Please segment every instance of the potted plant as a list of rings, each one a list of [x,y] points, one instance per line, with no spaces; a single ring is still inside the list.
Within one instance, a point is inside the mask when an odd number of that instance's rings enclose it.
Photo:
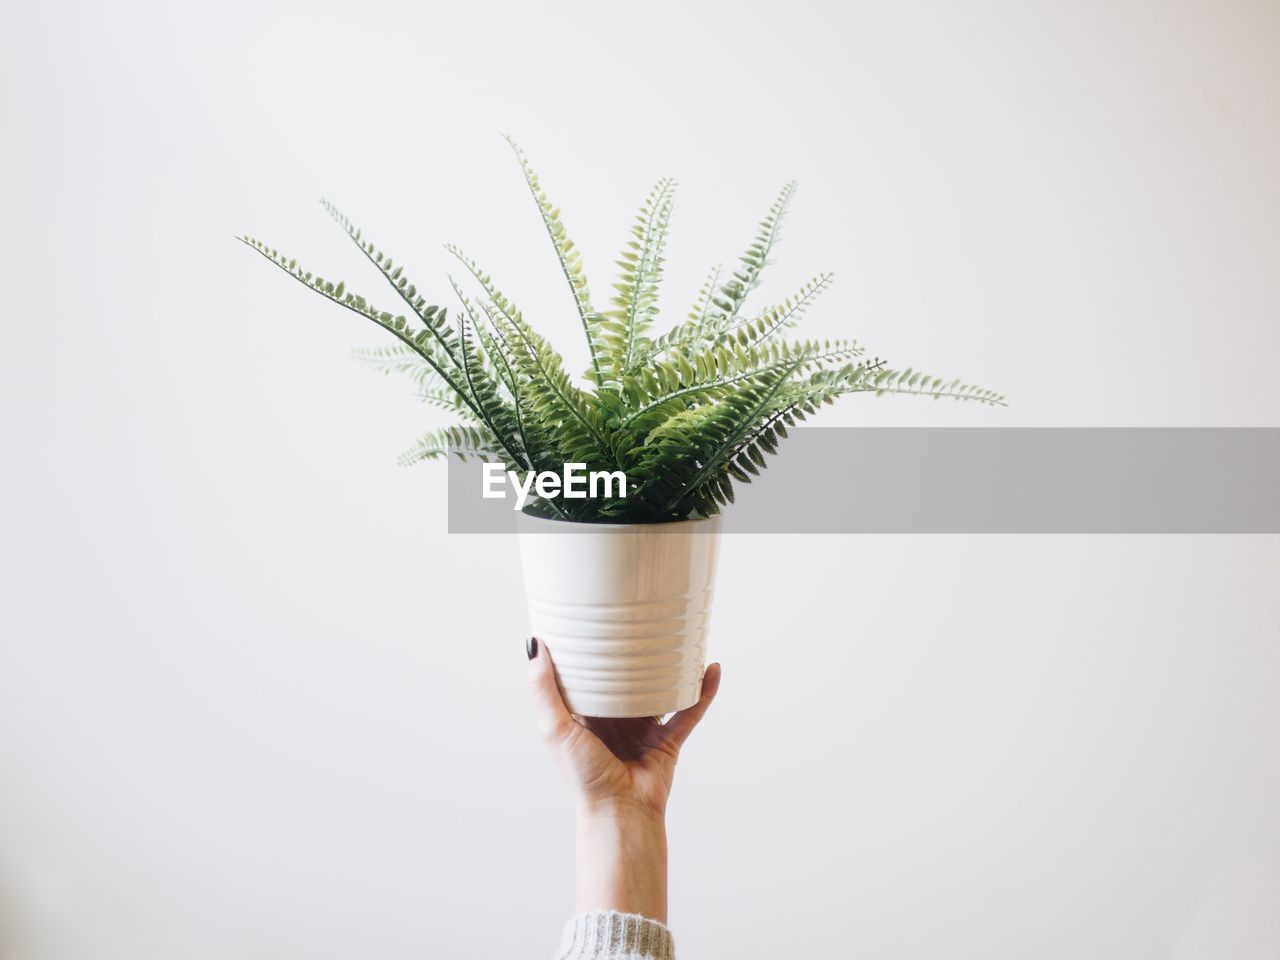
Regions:
[[[795,188],[791,183],[779,193],[735,269],[711,271],[685,320],[655,335],[665,242],[676,184],[661,179],[641,206],[617,261],[619,272],[607,310],[598,308],[591,296],[578,253],[524,153],[512,143],[562,271],[589,348],[590,366],[581,385],[568,373],[560,356],[475,262],[455,247],[446,247],[470,276],[472,295],[450,277],[458,305],[453,316],[421,294],[403,270],[331,204],[323,205],[390,285],[404,313],[383,311],[341,282],[327,280],[250,236],[241,239],[303,285],[388,331],[399,343],[364,354],[375,366],[412,375],[424,400],[457,416],[461,422],[427,432],[402,459],[407,463],[454,455],[499,464],[530,494],[521,522],[520,542],[533,634],[551,645],[569,709],[582,715],[612,717],[662,715],[696,702],[702,672],[717,554],[720,508],[733,500],[733,483],[750,483],[791,427],[842,395],[900,393],[1004,405],[1002,395],[869,358],[854,340],[790,340],[783,337],[832,281],[820,273],[782,302],[748,313],[744,307],[768,263]],[[622,480],[614,489],[562,496],[573,471]],[[540,482],[559,474],[560,484]]]

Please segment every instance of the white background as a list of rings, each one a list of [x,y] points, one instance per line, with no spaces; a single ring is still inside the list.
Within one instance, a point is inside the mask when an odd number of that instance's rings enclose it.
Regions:
[[[678,318],[708,265],[738,254],[779,185],[794,176],[802,186],[761,302],[828,268],[838,284],[809,318],[813,333],[856,335],[883,357],[1003,390],[1008,411],[897,398],[848,400],[825,424],[1280,426],[1280,9],[1272,2],[627,4],[5,3],[0,14],[3,326],[0,365],[0,955],[7,959],[546,957],[571,906],[571,810],[528,721],[520,574],[512,543],[444,534],[443,468],[398,469],[394,456],[433,420],[403,384],[371,378],[347,352],[380,336],[275,272],[232,238],[249,231],[374,298],[381,282],[314,201],[328,195],[443,300],[448,240],[474,254],[581,369],[586,356],[546,238],[500,130],[522,141],[585,255],[600,301],[632,211],[661,174],[681,179],[664,316]],[[1274,958],[1280,950],[1280,560],[1275,537],[731,537],[724,545],[712,651],[725,665],[723,696],[688,749],[672,806],[672,922],[683,957]]]

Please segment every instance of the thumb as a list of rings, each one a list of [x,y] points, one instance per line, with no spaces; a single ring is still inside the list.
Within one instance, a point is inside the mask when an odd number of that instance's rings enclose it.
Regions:
[[[554,666],[549,649],[536,638],[530,637],[525,646],[529,657],[529,680],[539,735],[549,745],[557,745],[562,742],[576,724],[564,703],[556,678]]]
[[[704,671],[700,699],[694,705],[678,712],[668,720],[665,726],[669,735],[675,742],[677,746],[682,746],[709,708],[719,690],[721,675],[721,667],[719,663],[713,663]]]

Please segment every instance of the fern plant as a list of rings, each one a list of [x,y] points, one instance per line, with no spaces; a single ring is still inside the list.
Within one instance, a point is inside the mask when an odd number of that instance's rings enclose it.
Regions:
[[[734,483],[751,483],[792,427],[843,395],[898,393],[1004,406],[1004,397],[992,391],[869,358],[854,340],[790,340],[784,336],[831,284],[831,274],[818,274],[786,299],[751,313],[744,309],[770,259],[796,186],[788,183],[777,196],[734,269],[712,269],[683,322],[654,335],[675,184],[670,178],[659,181],[641,206],[617,259],[619,273],[606,307],[593,301],[579,254],[523,151],[510,140],[550,240],[590,349],[584,385],[568,373],[562,359],[477,263],[456,247],[446,247],[465,272],[468,287],[448,278],[457,304],[453,313],[427,299],[393,261],[327,200],[323,206],[386,280],[400,305],[396,312],[383,310],[345,285],[312,273],[278,250],[248,236],[239,238],[298,282],[387,331],[398,343],[361,354],[376,369],[410,376],[424,401],[458,417],[458,423],[426,432],[402,458],[406,464],[448,456],[498,461],[519,474],[561,470],[565,463],[585,464],[587,470],[623,471],[628,479],[627,495],[610,499],[536,499],[532,509],[541,515],[582,522],[657,522],[712,515],[734,499]]]

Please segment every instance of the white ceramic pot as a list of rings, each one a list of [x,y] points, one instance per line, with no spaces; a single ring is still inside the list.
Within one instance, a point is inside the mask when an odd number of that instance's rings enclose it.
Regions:
[[[568,708],[577,715],[597,717],[636,717],[664,715],[692,705],[699,697],[704,665],[719,542],[719,517],[658,524],[573,524],[521,515],[517,522],[532,635],[550,646]]]

